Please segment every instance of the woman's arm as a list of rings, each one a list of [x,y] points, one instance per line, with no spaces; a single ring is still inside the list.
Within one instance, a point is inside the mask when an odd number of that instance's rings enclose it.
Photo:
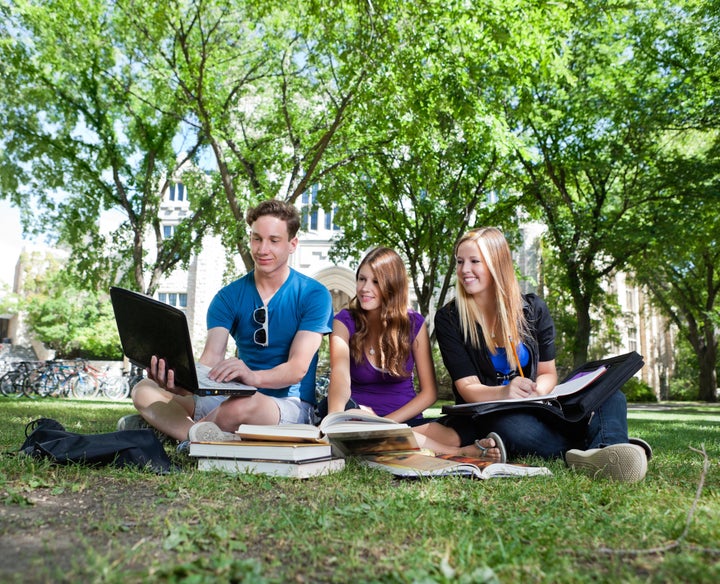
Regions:
[[[536,392],[539,395],[546,395],[556,387],[558,379],[555,360],[551,361],[541,361],[538,365],[537,385]]]
[[[537,379],[536,381],[520,376],[513,378],[508,385],[500,386],[491,386],[483,385],[476,376],[460,379],[455,382],[456,387],[461,396],[469,403],[500,400],[512,398],[522,398],[545,395],[551,391],[557,383],[557,374],[554,360],[539,363]]]
[[[349,337],[349,332],[346,326],[338,320],[334,320],[332,332],[329,339],[330,363],[330,380],[328,390],[328,413],[343,411],[351,395],[350,360]]]
[[[401,407],[384,417],[400,422],[404,422],[415,417],[437,401],[437,387],[434,364],[431,353],[429,337],[426,324],[423,323],[412,345],[412,351],[419,383],[419,390],[415,397]]]

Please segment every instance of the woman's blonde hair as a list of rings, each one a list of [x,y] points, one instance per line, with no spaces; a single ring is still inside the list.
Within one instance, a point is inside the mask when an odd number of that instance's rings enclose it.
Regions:
[[[363,266],[369,267],[377,281],[380,294],[380,317],[381,329],[379,333],[379,367],[394,376],[409,376],[406,366],[411,351],[410,334],[410,321],[408,313],[408,280],[406,268],[400,256],[394,250],[384,247],[379,247],[370,251],[361,262],[356,273],[356,281]],[[355,363],[361,363],[364,357],[364,350],[369,334],[368,319],[366,311],[362,309],[356,295],[350,302],[349,309],[356,326],[356,331],[350,340],[350,350]]]
[[[508,348],[507,355],[508,362],[514,367],[518,365],[509,344],[511,341],[515,346],[524,339],[527,333],[527,323],[524,315],[522,295],[515,271],[510,248],[502,232],[495,227],[483,227],[466,232],[456,244],[454,252],[456,257],[460,246],[468,242],[475,243],[493,279],[497,314],[496,326],[500,339],[493,335],[492,324],[485,321],[484,317],[478,306],[467,293],[461,283],[457,283],[456,305],[459,313],[460,325],[465,339],[476,349],[480,349],[480,342],[476,324],[481,326],[485,342],[490,351],[495,354],[499,346]]]

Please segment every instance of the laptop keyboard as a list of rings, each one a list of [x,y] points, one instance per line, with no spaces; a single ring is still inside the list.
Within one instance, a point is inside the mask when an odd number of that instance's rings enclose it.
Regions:
[[[217,389],[221,390],[244,389],[249,389],[251,386],[237,382],[223,382],[212,380],[208,377],[208,375],[210,368],[198,362],[196,365],[196,371],[198,379],[198,384],[200,389]]]

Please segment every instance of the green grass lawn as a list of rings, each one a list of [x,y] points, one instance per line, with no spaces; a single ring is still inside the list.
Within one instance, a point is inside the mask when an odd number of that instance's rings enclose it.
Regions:
[[[25,423],[39,417],[54,417],[72,431],[90,433],[113,431],[117,417],[133,411],[129,403],[0,399],[0,483],[0,540],[3,552],[0,562],[0,581],[9,582],[514,582],[720,582],[720,407],[695,404],[630,410],[630,432],[650,442],[655,450],[646,479],[637,485],[595,481],[568,471],[559,460],[546,463],[555,476],[481,481],[458,478],[400,481],[385,472],[364,468],[352,461],[338,474],[309,480],[273,479],[257,475],[232,476],[196,471],[188,458],[177,458],[184,471],[164,476],[111,468],[59,467],[9,454],[23,443]],[[704,457],[693,449],[706,451],[710,467],[704,472]]]

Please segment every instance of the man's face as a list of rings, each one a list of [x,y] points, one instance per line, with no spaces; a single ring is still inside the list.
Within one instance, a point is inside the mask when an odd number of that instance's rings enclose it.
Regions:
[[[251,251],[254,261],[256,270],[265,274],[269,274],[279,269],[284,269],[288,264],[289,256],[295,251],[298,242],[297,237],[289,239],[286,221],[270,215],[262,215],[251,225],[250,244]]]

